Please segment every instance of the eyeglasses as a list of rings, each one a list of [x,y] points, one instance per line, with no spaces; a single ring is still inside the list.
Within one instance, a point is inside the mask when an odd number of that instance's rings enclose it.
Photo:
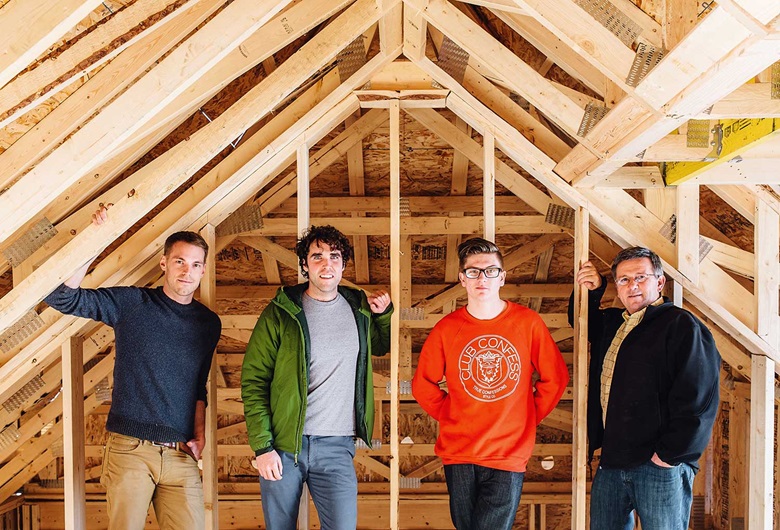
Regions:
[[[629,285],[632,281],[638,284],[642,284],[647,281],[648,277],[657,277],[657,274],[640,274],[630,278],[626,276],[618,278],[615,282],[617,285],[623,287]]]
[[[484,274],[485,277],[490,279],[497,278],[504,269],[497,267],[490,267],[485,269],[477,268],[467,268],[462,271],[466,278],[471,279],[478,279],[480,276],[480,274]]]

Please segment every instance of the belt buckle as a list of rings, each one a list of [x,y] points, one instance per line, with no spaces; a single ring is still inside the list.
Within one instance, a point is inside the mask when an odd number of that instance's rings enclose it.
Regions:
[[[149,440],[150,444],[155,447],[162,447],[176,449],[177,447],[177,443],[175,442],[158,442]]]

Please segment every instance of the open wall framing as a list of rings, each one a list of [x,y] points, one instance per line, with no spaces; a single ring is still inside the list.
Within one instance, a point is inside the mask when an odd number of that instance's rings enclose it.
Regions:
[[[101,254],[84,285],[156,284],[161,243],[172,230],[197,229],[213,242],[215,259],[199,295],[222,315],[224,329],[210,383],[211,451],[203,463],[209,527],[252,528],[262,524],[258,487],[246,439],[238,386],[243,348],[259,313],[280,285],[298,282],[293,239],[307,223],[332,223],[352,237],[357,253],[344,278],[368,290],[389,289],[396,307],[391,356],[375,364],[376,449],[357,448],[361,528],[449,528],[447,500],[440,463],[433,454],[436,426],[413,401],[408,386],[423,339],[437,320],[463,302],[454,250],[463,236],[496,234],[510,274],[503,294],[540,312],[573,369],[572,388],[542,426],[524,489],[517,528],[585,527],[589,472],[584,461],[583,382],[586,346],[564,318],[575,263],[596,258],[603,272],[620,247],[640,243],[660,253],[673,286],[668,295],[709,323],[723,357],[722,412],[695,486],[693,528],[779,528],[776,448],[780,207],[777,168],[780,103],[780,5],[773,1],[731,0],[702,9],[693,2],[606,2],[613,25],[588,1],[306,0],[270,2],[198,0],[29,1],[11,0],[0,5],[0,22],[9,52],[0,64],[0,251],[0,403],[0,501],[23,528],[100,528],[105,522],[99,474],[113,367],[112,331],[104,326],[60,315],[38,302],[89,258]],[[109,224],[90,227],[89,217],[99,204],[112,204]],[[85,429],[80,429],[75,394],[83,395]],[[551,471],[540,466],[546,456],[555,462]]]

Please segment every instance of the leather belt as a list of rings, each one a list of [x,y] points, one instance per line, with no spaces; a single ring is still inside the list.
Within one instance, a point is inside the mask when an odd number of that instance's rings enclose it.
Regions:
[[[148,442],[153,446],[158,447],[165,447],[177,450],[179,450],[178,443],[179,442],[158,442],[149,440]]]

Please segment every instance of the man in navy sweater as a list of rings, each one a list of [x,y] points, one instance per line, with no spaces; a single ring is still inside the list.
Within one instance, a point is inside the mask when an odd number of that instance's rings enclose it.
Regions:
[[[710,332],[699,319],[660,296],[665,280],[660,258],[644,247],[631,247],[620,252],[613,261],[612,270],[618,297],[626,310],[599,307],[607,283],[590,262],[584,263],[576,275],[576,282],[589,288],[588,334],[591,350],[587,420],[590,457],[600,447],[602,451],[591,493],[590,528],[594,530],[626,530],[634,527],[631,512],[637,510],[643,530],[687,530],[692,502],[692,484],[698,461],[709,441],[719,405],[719,376],[721,360]],[[569,317],[573,323],[573,304],[570,300]]]
[[[50,306],[66,314],[97,320],[114,328],[116,348],[112,402],[106,426],[110,434],[105,448],[101,481],[105,485],[110,528],[128,530],[143,529],[149,507],[153,503],[160,529],[203,529],[205,522],[202,486],[197,463],[205,442],[206,383],[211,362],[221,331],[221,323],[217,315],[192,297],[203,275],[208,246],[201,236],[193,232],[178,232],[167,238],[160,266],[164,273],[164,285],[156,289],[132,287],[116,287],[93,289],[79,288],[93,259],[44,299]],[[93,215],[93,224],[100,225],[107,220],[106,208],[102,208]]]

